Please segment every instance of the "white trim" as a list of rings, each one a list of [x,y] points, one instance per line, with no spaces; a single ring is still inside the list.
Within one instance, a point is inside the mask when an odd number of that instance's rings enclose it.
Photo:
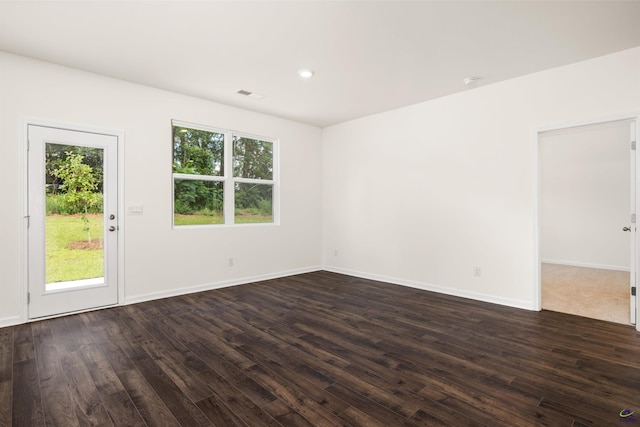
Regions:
[[[273,225],[280,226],[280,208],[281,204],[280,195],[280,187],[281,183],[280,176],[280,138],[277,139],[273,139],[273,146],[272,151],[273,155],[272,174],[273,185],[272,194],[272,207]]]
[[[533,129],[533,133],[536,138],[536,144],[537,142],[537,134],[545,132],[569,129],[586,126],[592,126],[622,121],[633,120],[638,120],[640,117],[640,111],[635,113],[625,114],[611,116],[597,119],[566,122],[561,124],[541,127]]]
[[[175,182],[175,179],[189,180],[206,181],[214,181],[223,182],[227,179],[222,176],[206,175],[191,174],[177,173],[173,173],[173,177]]]
[[[576,121],[560,124],[540,127],[532,129],[531,134],[532,166],[533,177],[532,181],[533,209],[533,250],[534,254],[533,259],[533,309],[539,311],[541,310],[542,289],[541,278],[541,264],[542,260],[540,250],[540,214],[539,210],[540,206],[540,187],[539,182],[540,178],[539,167],[539,135],[544,132],[610,123],[622,121],[634,121],[637,128],[640,123],[640,112],[632,112],[634,113],[616,115],[597,119]],[[636,202],[635,211],[640,213],[640,197],[637,196],[640,191],[640,172],[637,170],[640,165],[636,164]],[[636,330],[640,331],[640,293],[636,292]],[[636,250],[636,271],[640,266],[640,251]],[[636,247],[638,247],[640,237],[640,233],[636,233]]]
[[[268,274],[210,283],[158,292],[151,293],[135,296],[127,297],[123,303],[127,305],[183,295],[229,287],[247,284],[268,280],[276,279],[295,275],[321,271],[323,267],[318,266],[299,269],[291,270]]]
[[[371,280],[380,281],[392,284],[410,287],[422,290],[459,297],[521,309],[530,310],[536,310],[529,301],[498,297],[490,295],[472,292],[440,286],[423,282],[418,282],[386,276],[333,267],[326,266],[322,268],[327,271],[361,278]]]
[[[123,304],[111,304],[107,305],[78,310],[61,313],[56,314],[52,315],[28,319],[23,323],[29,323],[36,322],[44,320],[57,318],[85,313],[100,310],[116,307]]]
[[[79,288],[84,288],[100,286],[105,286],[105,282],[104,277],[97,277],[99,278],[81,279],[70,281],[53,282],[45,284],[46,293],[65,292],[69,290],[75,290]]]
[[[225,144],[227,139],[226,137],[227,133],[231,136],[235,135],[244,138],[253,139],[264,142],[269,142],[275,144],[279,142],[278,138],[264,136],[231,129],[225,129],[199,124],[179,120],[173,119],[171,121],[171,127],[176,126],[186,128],[190,128],[214,133],[225,134]],[[232,143],[232,137],[230,141]]]
[[[533,177],[532,182],[532,191],[533,201],[532,205],[533,211],[533,237],[532,272],[533,270],[531,287],[532,291],[532,301],[533,309],[537,311],[541,310],[542,291],[541,282],[541,272],[540,233],[540,217],[539,213],[540,209],[540,185],[539,144],[538,140],[540,131],[536,129],[532,129],[530,138],[531,142],[532,173]]]
[[[223,159],[224,157],[224,176],[225,180],[223,188],[223,225],[227,226],[231,226],[235,225],[235,191],[232,176],[233,178],[233,136],[232,132],[225,133]],[[175,199],[175,192],[172,197]],[[174,219],[175,217],[175,210],[174,212]]]
[[[75,124],[67,122],[61,122],[49,120],[44,120],[32,117],[24,117],[22,121],[25,132],[25,138],[28,125],[53,128],[57,129],[81,132],[98,134],[100,135],[115,136],[124,135],[124,132],[120,130],[88,125]]]
[[[117,136],[117,144],[118,156],[117,165],[118,169],[117,173],[118,187],[118,220],[117,224],[118,230],[118,281],[118,294],[117,305],[122,305],[125,297],[125,247],[126,226],[125,221],[125,142],[125,135],[124,131],[114,131],[113,135]]]
[[[21,318],[21,316],[9,316],[11,317],[0,318],[0,328],[2,328],[17,325],[24,323],[24,322]]]
[[[18,298],[19,302],[19,323],[23,323],[27,321],[28,317],[28,280],[29,276],[28,267],[28,227],[29,221],[27,217],[29,212],[28,205],[28,127],[31,121],[23,120],[21,124],[20,136],[23,146],[21,151],[22,173],[20,188],[22,200],[22,215],[23,217],[21,243],[21,276],[19,294]]]
[[[559,260],[549,259],[542,259],[541,257],[540,262],[543,263],[552,264],[563,265],[588,268],[610,270],[619,271],[630,272],[630,267],[599,264],[586,263],[574,261]]]
[[[174,225],[172,229],[177,230],[205,229],[231,228],[246,227],[266,227],[276,225],[275,222],[256,222],[252,223],[242,223],[226,224],[222,223],[216,224],[203,224],[181,225]]]
[[[234,181],[238,183],[256,184],[261,185],[274,185],[276,181],[272,180],[261,179],[245,178],[234,178]]]

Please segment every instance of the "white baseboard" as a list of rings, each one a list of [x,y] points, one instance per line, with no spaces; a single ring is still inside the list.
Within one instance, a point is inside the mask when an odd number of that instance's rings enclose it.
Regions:
[[[0,318],[0,328],[5,327],[17,325],[23,323],[24,323],[21,318],[20,316],[9,316],[11,317]]]
[[[324,270],[336,273],[348,275],[366,279],[380,281],[439,293],[459,297],[516,308],[536,311],[532,302],[499,297],[491,295],[477,293],[419,282],[379,275],[361,272],[345,269],[325,266]]]
[[[123,304],[127,305],[154,300],[183,295],[228,287],[263,281],[285,277],[300,274],[308,273],[322,270],[322,267],[318,266],[301,269],[285,271],[263,275],[225,281],[203,284],[185,288],[181,288],[158,292],[128,297],[124,300]]]
[[[619,266],[600,264],[586,263],[574,261],[570,261],[549,259],[541,259],[541,263],[555,264],[571,266],[598,269],[621,271],[630,272],[630,267]]]
[[[318,266],[292,270],[219,282],[210,283],[158,292],[128,297],[120,303],[126,305],[183,295],[199,292],[246,284],[324,270],[332,272],[366,279],[380,281],[392,284],[399,285],[465,298],[517,308],[529,310],[536,310],[531,302],[499,297],[444,287],[426,283],[418,282],[386,276],[327,266]],[[24,323],[18,315],[4,318],[0,318],[0,328]]]

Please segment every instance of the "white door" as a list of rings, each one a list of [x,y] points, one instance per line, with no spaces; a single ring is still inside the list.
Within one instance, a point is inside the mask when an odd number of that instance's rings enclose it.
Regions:
[[[28,315],[30,319],[67,313],[118,304],[118,279],[117,251],[118,227],[117,136],[40,126],[28,125],[28,214],[29,218],[28,239]]]
[[[630,265],[630,323],[636,324],[637,316],[636,310],[637,308],[635,292],[637,288],[637,265],[636,261],[637,257],[637,227],[636,204],[636,184],[637,180],[636,163],[636,120],[630,122],[630,146],[632,147],[630,159],[631,183],[630,199],[631,213],[631,218],[633,222],[629,227],[631,232],[630,247],[631,260]]]

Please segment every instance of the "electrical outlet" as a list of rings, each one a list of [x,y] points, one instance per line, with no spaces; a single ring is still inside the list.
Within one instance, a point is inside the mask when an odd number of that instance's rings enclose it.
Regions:
[[[333,252],[334,257],[337,257],[338,255],[338,250],[336,249],[334,249],[334,254]]]
[[[230,266],[230,267],[234,266],[234,259],[235,258],[232,257],[228,258],[228,266]]]
[[[478,277],[482,276],[481,275],[481,267],[479,266],[474,266],[473,269],[473,276]]]

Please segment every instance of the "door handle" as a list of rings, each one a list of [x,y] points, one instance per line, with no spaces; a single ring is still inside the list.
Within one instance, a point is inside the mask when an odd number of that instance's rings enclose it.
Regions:
[[[622,231],[631,231],[631,228],[629,227],[623,227]]]
[[[111,232],[115,231],[116,229],[116,227],[114,226],[109,226],[108,230]]]

